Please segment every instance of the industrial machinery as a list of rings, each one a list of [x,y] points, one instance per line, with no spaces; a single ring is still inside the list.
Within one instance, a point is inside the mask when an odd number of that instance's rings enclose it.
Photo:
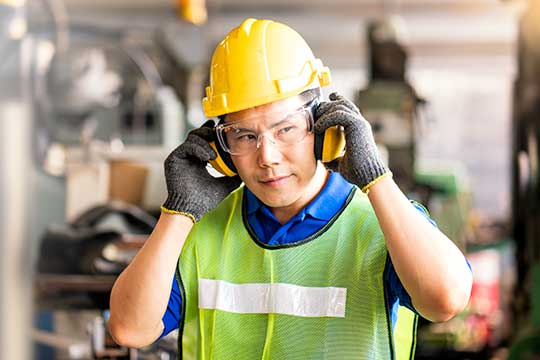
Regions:
[[[70,22],[63,0],[23,3],[20,8],[29,24],[21,77],[32,122],[32,172],[36,168],[39,196],[48,196],[51,207],[40,228],[35,230],[38,244],[36,273],[33,277],[35,296],[35,326],[31,334],[41,359],[54,359],[55,354],[69,358],[166,359],[175,357],[176,347],[174,335],[140,351],[117,347],[107,335],[108,298],[116,276],[127,265],[153,228],[164,190],[162,163],[167,154],[182,141],[189,127],[198,126],[202,121],[198,106],[203,79],[199,70],[205,66],[206,57],[202,50],[190,52],[191,43],[204,43],[195,27],[184,24],[156,28],[150,32],[138,27],[106,28],[88,23]],[[59,216],[65,225],[48,226],[53,214],[57,224]],[[137,192],[125,193],[128,188],[136,188]]]
[[[471,195],[465,181],[467,173],[458,163],[446,168],[420,168],[416,162],[416,146],[419,141],[419,126],[426,112],[427,101],[420,97],[406,78],[408,54],[400,39],[399,19],[387,18],[372,22],[367,29],[370,54],[370,80],[368,86],[358,92],[355,102],[372,126],[376,142],[385,151],[396,182],[409,197],[427,206],[438,226],[461,250],[466,251],[466,227],[469,221]],[[416,359],[452,359],[456,358],[484,359],[491,350],[490,343],[499,342],[502,336],[498,330],[502,323],[502,316],[494,323],[495,315],[501,313],[502,304],[498,300],[499,278],[487,277],[485,282],[476,280],[470,307],[450,322],[435,325],[423,319],[419,323]],[[496,277],[503,261],[512,256],[508,241],[501,244],[501,250],[471,255],[471,263]]]
[[[107,334],[105,323],[108,312],[110,291],[116,277],[131,261],[155,225],[156,219],[136,206],[119,203],[111,203],[90,209],[64,227],[55,226],[48,229],[41,240],[35,282],[35,298],[40,314],[61,310],[67,312],[94,310],[94,316],[88,324],[88,341],[76,340],[66,335],[35,328],[33,335],[36,341],[61,350],[70,358],[128,358],[134,351],[116,346]],[[174,355],[176,350],[173,344],[167,352],[162,345],[155,344],[154,351]]]
[[[514,115],[512,127],[513,141],[512,157],[513,171],[512,200],[513,212],[513,233],[516,243],[517,267],[519,281],[516,286],[514,300],[514,336],[508,359],[531,359],[540,357],[540,167],[540,45],[538,41],[540,34],[540,0],[530,0],[527,8],[520,22],[518,46],[518,71],[514,89]]]
[[[368,86],[358,92],[355,101],[372,126],[376,142],[384,146],[388,153],[388,162],[397,183],[407,193],[413,190],[415,183],[414,165],[416,136],[416,124],[421,108],[425,101],[417,95],[415,90],[406,79],[407,52],[399,41],[399,30],[396,18],[387,18],[382,20],[374,21],[368,25],[368,41],[370,52],[369,63],[370,67],[370,80]]]

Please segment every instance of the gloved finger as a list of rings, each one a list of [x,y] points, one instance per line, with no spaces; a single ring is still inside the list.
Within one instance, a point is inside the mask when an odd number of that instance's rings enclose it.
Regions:
[[[336,92],[334,92],[329,95],[329,99],[340,103],[346,106],[355,112],[360,114],[360,110],[358,108],[353,102],[341,95]]]
[[[317,117],[321,114],[328,111],[329,107],[332,106],[332,102],[328,101],[323,101],[315,107],[314,112],[314,116]]]
[[[341,101],[334,101],[324,102],[320,104],[318,108],[317,107],[314,114],[316,119],[317,118],[321,116],[325,113],[336,109],[340,109],[344,110],[345,109],[355,114],[360,115],[360,114],[359,110],[355,107],[351,108],[349,103],[345,101],[339,100]]]
[[[211,147],[209,143],[203,138],[195,134],[190,134],[186,140],[183,145],[182,152],[183,157],[192,157],[197,159],[201,161],[207,161],[212,160],[216,158],[216,153]]]
[[[337,111],[328,112],[322,115],[315,123],[314,128],[315,132],[319,134],[322,133],[332,126],[343,126],[346,132],[351,132],[355,130],[364,119],[355,114],[353,114],[348,110],[335,110]]]
[[[201,162],[205,162],[216,157],[215,153],[208,143],[200,137],[189,134],[185,142],[172,151],[170,155],[166,158],[166,163],[172,165],[183,159],[189,158],[193,158]]]
[[[321,118],[325,118],[331,116],[330,114],[332,114],[338,112],[348,113],[349,114],[353,117],[358,118],[359,122],[361,118],[362,119],[361,115],[353,112],[348,108],[343,105],[338,105],[330,108],[326,112],[318,114],[319,116],[315,117],[314,122],[315,120],[315,125],[319,122]]]
[[[317,119],[325,114],[337,111],[342,111],[352,113],[350,114],[357,117],[361,116],[359,113],[355,112],[346,106],[342,104],[338,103],[336,103],[326,109],[326,111],[320,111],[315,118]]]
[[[214,128],[216,125],[215,121],[213,119],[209,119],[200,127],[203,128]]]
[[[215,141],[215,132],[213,127],[205,127],[206,123],[201,127],[193,130],[188,134],[199,137],[203,139],[207,142]]]

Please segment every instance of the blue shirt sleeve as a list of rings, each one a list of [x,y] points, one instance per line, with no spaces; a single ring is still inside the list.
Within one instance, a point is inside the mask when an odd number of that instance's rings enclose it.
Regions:
[[[396,272],[389,257],[388,261],[388,265],[385,270],[384,277],[388,299],[388,305],[390,308],[390,313],[392,328],[394,328],[395,323],[397,319],[398,310],[398,306],[404,306],[408,308],[412,311],[419,315],[418,313],[412,304],[411,298],[403,286]]]
[[[179,287],[175,277],[173,277],[172,286],[169,301],[165,312],[162,318],[162,321],[164,325],[164,329],[160,337],[161,338],[165,336],[174,330],[178,328],[181,316],[180,311],[182,303]]]
[[[401,282],[389,257],[389,262],[384,274],[384,279],[386,284],[389,304],[391,311],[392,325],[394,325],[397,315],[397,306],[400,305],[408,308],[418,314],[412,303],[411,299]],[[418,211],[435,226],[437,226],[435,222],[430,217],[426,208],[416,201],[410,201]]]

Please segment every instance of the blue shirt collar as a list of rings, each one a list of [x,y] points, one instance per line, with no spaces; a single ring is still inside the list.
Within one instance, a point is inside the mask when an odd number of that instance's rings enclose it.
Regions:
[[[330,175],[325,185],[321,191],[301,212],[316,219],[328,221],[342,208],[349,194],[353,187],[353,185],[349,183],[337,172],[330,172]],[[247,214],[250,215],[258,211],[264,211],[269,214],[270,209],[263,203],[245,186],[247,206],[246,207]]]

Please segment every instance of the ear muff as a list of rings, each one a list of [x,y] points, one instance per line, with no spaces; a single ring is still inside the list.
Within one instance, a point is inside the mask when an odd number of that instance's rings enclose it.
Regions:
[[[209,163],[219,172],[226,176],[230,176],[231,177],[237,175],[237,171],[234,165],[230,156],[221,146],[218,142],[214,141],[209,143],[213,150],[216,152],[217,156],[214,160],[210,160]]]
[[[342,126],[334,126],[329,128],[322,134],[315,134],[314,149],[316,159],[320,160],[324,163],[328,163],[343,156],[345,149],[345,134]],[[321,96],[319,88],[318,96],[314,99],[311,110],[313,115],[313,117],[320,103]]]
[[[214,160],[210,160],[209,162],[217,171],[226,176],[232,177],[237,175],[237,170],[233,163],[229,153],[226,152],[222,147],[217,138],[217,133],[216,135],[214,131],[214,139],[209,144],[215,152],[217,156]],[[224,120],[224,116],[219,116],[218,119],[219,119],[218,124],[221,124]]]
[[[315,134],[315,156],[317,160],[321,160],[324,164],[332,161],[342,156],[344,152],[345,148],[345,136],[343,128],[340,126],[334,126],[329,128],[322,134]]]

